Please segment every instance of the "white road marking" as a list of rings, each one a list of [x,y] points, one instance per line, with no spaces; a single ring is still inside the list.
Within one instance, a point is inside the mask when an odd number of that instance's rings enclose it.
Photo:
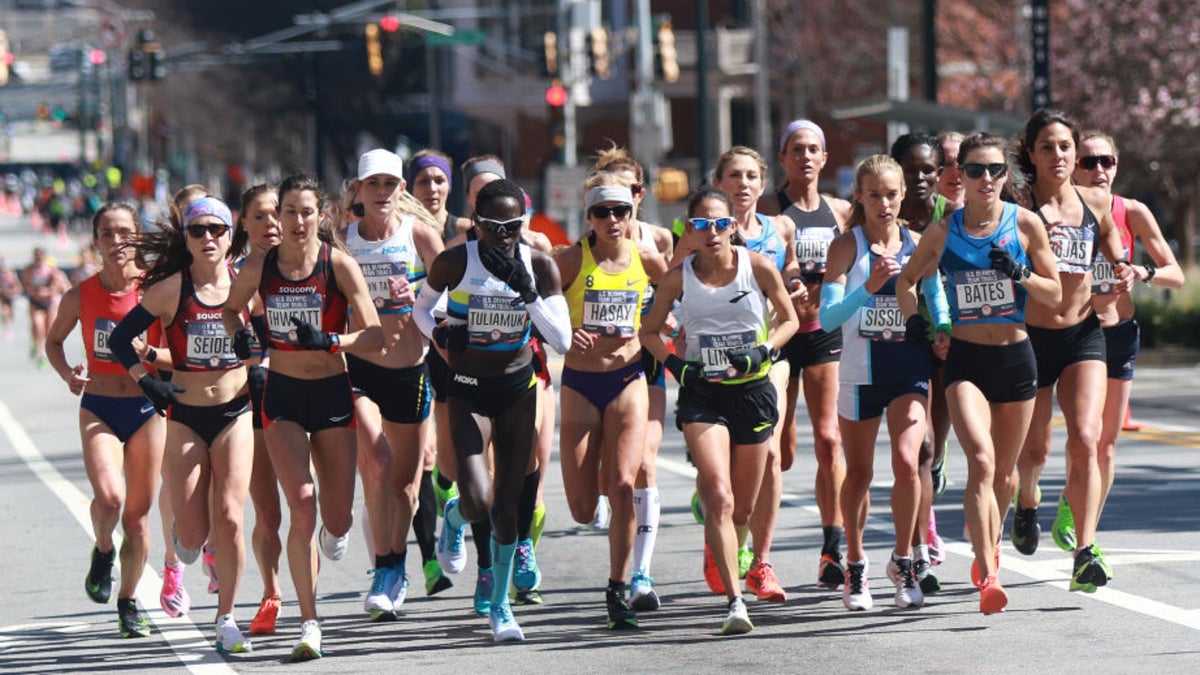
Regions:
[[[90,514],[90,499],[48,462],[19,423],[13,417],[7,406],[0,400],[0,424],[17,453],[30,469],[63,503],[88,535],[93,536]],[[222,675],[235,673],[190,619],[185,617],[171,618],[158,607],[143,602],[143,607],[150,620],[159,630],[162,637],[189,671],[198,675]],[[158,598],[160,577],[148,563],[137,586],[138,597],[144,599]],[[115,547],[121,546],[121,535],[116,531],[113,536]],[[10,626],[0,631],[14,629]]]

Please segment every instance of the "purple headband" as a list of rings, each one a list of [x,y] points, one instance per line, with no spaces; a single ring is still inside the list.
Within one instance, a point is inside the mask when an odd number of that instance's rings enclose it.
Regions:
[[[452,188],[452,171],[449,163],[443,158],[434,154],[426,154],[411,160],[408,172],[415,182],[418,173],[422,170],[431,166],[439,168],[446,175],[448,189]]]
[[[806,119],[799,119],[791,122],[787,125],[781,135],[779,152],[782,153],[785,151],[788,139],[795,133],[801,130],[808,130],[814,133],[819,139],[823,150],[827,150],[826,138],[824,132],[818,125],[811,121]]]

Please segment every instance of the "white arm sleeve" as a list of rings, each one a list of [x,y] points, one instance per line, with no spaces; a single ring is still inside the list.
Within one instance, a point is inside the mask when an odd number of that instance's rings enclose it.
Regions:
[[[423,335],[430,340],[433,341],[433,331],[437,324],[434,313],[440,310],[444,314],[446,306],[446,293],[442,291],[433,291],[427,283],[422,287],[412,311],[414,321]]]
[[[560,354],[564,354],[570,349],[572,336],[571,321],[567,304],[565,297],[559,293],[545,298],[539,298],[532,303],[524,305],[532,321],[547,344]]]

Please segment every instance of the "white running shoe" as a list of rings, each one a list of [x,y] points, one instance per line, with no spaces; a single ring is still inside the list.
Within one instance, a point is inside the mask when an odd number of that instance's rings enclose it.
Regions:
[[[515,618],[508,603],[492,606],[489,612],[490,616],[490,622],[495,642],[516,641],[524,641],[523,632]]]
[[[596,510],[593,519],[589,524],[589,528],[595,531],[607,531],[611,520],[611,507],[607,496],[601,494],[598,498]]]
[[[321,550],[330,561],[340,561],[344,556],[348,549],[349,535],[349,530],[340,537],[336,537],[330,534],[323,524],[319,532],[319,542]]]
[[[406,573],[399,567],[391,568],[392,576],[392,583],[388,591],[393,607],[393,611],[398,611],[405,601],[408,587],[408,582]]]
[[[886,567],[888,577],[896,587],[895,596],[895,605],[900,608],[918,608],[923,605],[924,597],[922,590],[915,577],[912,557],[897,558],[889,556],[889,561]]]
[[[372,621],[385,621],[394,619],[394,606],[389,593],[391,587],[395,580],[394,576],[395,572],[394,568],[383,567],[372,570],[373,580],[364,602],[364,611],[370,615]]]
[[[452,574],[460,573],[465,568],[467,556],[465,549],[463,528],[452,526],[447,517],[443,522],[436,549],[437,558],[445,572]],[[457,505],[458,498],[454,497],[446,503],[445,509],[447,513]]]
[[[252,646],[249,640],[243,637],[232,616],[228,614],[219,619],[215,627],[216,634],[215,647],[219,653],[227,654],[252,652]]]
[[[739,596],[730,601],[728,614],[723,624],[721,631],[723,635],[736,635],[748,633],[753,630],[753,625],[750,620],[746,606],[743,599]]]
[[[860,563],[848,563],[846,567],[845,580],[842,590],[842,598],[844,606],[851,611],[861,611],[870,610],[873,606],[873,600],[870,593],[868,571],[868,560]]]
[[[319,622],[314,619],[303,621],[301,628],[301,637],[292,649],[292,661],[304,661],[322,658],[322,632]]]

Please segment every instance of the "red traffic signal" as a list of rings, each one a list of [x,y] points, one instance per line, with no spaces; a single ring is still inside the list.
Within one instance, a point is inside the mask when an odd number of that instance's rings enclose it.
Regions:
[[[379,25],[382,30],[389,33],[393,33],[399,30],[401,22],[397,16],[393,15],[386,15],[380,19]]]
[[[547,104],[554,108],[560,108],[564,106],[567,101],[568,94],[567,91],[560,82],[556,81],[548,87],[545,93],[545,99]]]
[[[89,59],[90,63],[96,66],[104,64],[106,60],[106,54],[104,50],[98,49],[92,49],[89,54]]]

